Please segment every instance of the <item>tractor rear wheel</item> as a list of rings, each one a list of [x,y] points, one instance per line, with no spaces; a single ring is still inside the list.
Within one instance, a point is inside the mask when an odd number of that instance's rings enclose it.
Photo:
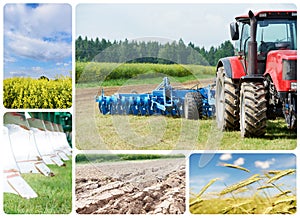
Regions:
[[[186,93],[184,101],[184,117],[187,119],[191,119],[195,120],[203,118],[202,117],[202,109],[203,105],[202,100],[202,95],[198,92],[190,92]]]
[[[267,109],[266,93],[264,85],[262,82],[243,82],[241,86],[240,99],[240,128],[242,137],[259,137],[264,135],[266,131]]]
[[[232,79],[225,76],[225,72],[224,67],[219,67],[218,69],[216,81],[216,115],[217,125],[219,129],[224,130],[239,130],[239,84]]]

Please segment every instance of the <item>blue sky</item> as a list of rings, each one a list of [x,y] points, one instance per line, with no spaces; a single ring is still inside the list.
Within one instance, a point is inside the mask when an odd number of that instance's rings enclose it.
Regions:
[[[277,4],[273,2],[270,4],[210,4],[206,3],[198,4],[108,4],[78,4],[76,8],[76,39],[79,35],[91,38],[103,38],[111,40],[123,40],[126,38],[130,40],[145,39],[149,40],[153,39],[165,42],[166,40],[171,41],[182,39],[186,44],[192,42],[199,46],[204,46],[207,50],[212,46],[218,46],[226,40],[230,40],[229,29],[229,24],[234,21],[235,16],[247,13],[249,9],[254,11],[266,9],[296,9],[296,5],[292,4]]]
[[[17,76],[38,78],[43,75],[49,78],[54,78],[59,75],[69,76],[72,69],[72,13],[71,6],[67,4],[6,4],[4,7],[4,78]]]
[[[228,186],[229,186],[247,178],[255,174],[262,174],[267,171],[273,170],[296,169],[296,157],[292,154],[287,154],[251,153],[246,154],[242,153],[237,153],[231,154],[227,153],[221,154],[192,154],[190,157],[190,190],[194,193],[198,193],[211,179],[218,178],[220,179],[207,189],[206,193],[213,192],[219,192],[225,188],[224,182]],[[281,188],[292,190],[295,194],[296,180],[296,174],[284,177],[276,182],[276,184],[282,183],[285,185]],[[232,168],[221,166],[222,163],[234,164],[249,169],[250,173],[240,170]],[[279,191],[275,191],[273,194],[277,193]]]

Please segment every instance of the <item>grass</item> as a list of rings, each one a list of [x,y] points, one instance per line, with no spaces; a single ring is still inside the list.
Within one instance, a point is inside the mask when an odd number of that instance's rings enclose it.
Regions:
[[[179,82],[189,81],[198,79],[215,78],[215,67],[197,65],[161,64],[139,63],[125,63],[121,64],[115,63],[102,63],[90,62],[86,63],[82,62],[76,62],[76,88],[84,88],[104,86],[120,86],[126,84],[130,85],[147,84],[159,84],[163,77],[167,76],[174,79]]]
[[[35,191],[38,195],[38,197],[33,199],[24,199],[17,195],[8,193],[4,193],[3,200],[3,209],[5,213],[10,214],[67,214],[71,213],[72,209],[72,161],[70,160],[65,162],[67,167],[60,167],[51,165],[49,166],[56,176],[52,177],[47,177],[40,174],[22,174],[22,176]]]
[[[161,159],[178,158],[182,158],[186,157],[182,154],[172,155],[149,154],[78,154],[76,157],[76,164],[96,163],[107,162],[113,162],[124,161],[131,160],[129,161],[142,160],[146,160]]]
[[[92,150],[92,149],[111,150],[194,150],[265,150],[291,150],[296,148],[297,142],[297,136],[296,132],[288,130],[283,119],[268,121],[267,126],[267,132],[265,136],[260,138],[242,138],[239,131],[229,132],[221,132],[216,128],[215,121],[211,119],[197,120],[199,121],[160,116],[133,116],[103,115],[97,112],[95,107],[95,115],[90,117],[88,122],[84,120],[77,120],[77,131],[76,144],[79,149]],[[89,128],[85,128],[87,124]]]
[[[277,185],[275,182],[281,178],[295,173],[296,169],[286,169],[284,170],[280,170],[276,172],[270,171],[260,174],[256,174],[252,175],[247,179],[238,182],[230,186],[228,186],[218,193],[207,193],[206,198],[203,195],[209,187],[214,185],[214,183],[219,178],[213,179],[202,188],[199,194],[191,193],[190,198],[190,212],[194,214],[292,214],[296,213],[296,195],[290,190],[284,190],[284,187]],[[276,189],[279,194],[272,194],[263,190],[269,188]],[[238,166],[231,165],[227,166],[223,166],[245,171]],[[259,186],[258,188],[248,187],[257,182]],[[267,185],[261,186],[261,184],[269,184]],[[251,171],[246,169],[247,173]],[[208,196],[215,196],[213,197],[207,197]]]
[[[78,83],[74,86],[77,88],[91,88],[103,86],[102,87],[118,86],[127,85],[135,85],[156,84],[160,84],[162,80],[165,75],[160,75],[154,78],[143,78],[140,76],[137,77],[132,79],[118,79],[106,80],[102,82],[97,81],[95,82],[82,83]],[[180,82],[180,83],[197,80],[214,78],[216,76],[212,75],[209,75],[205,74],[196,77],[192,75],[181,77],[169,77],[171,83],[174,82]]]
[[[283,119],[279,119],[267,122],[267,132],[265,136],[260,138],[241,138],[239,131],[229,132],[220,132],[217,128],[214,119],[206,119],[197,121],[178,118],[153,116],[147,117],[131,116],[103,115],[99,113],[98,107],[93,98],[95,96],[91,96],[77,99],[76,110],[76,144],[77,148],[87,150],[188,150],[290,150],[295,149],[297,145],[297,136],[296,132],[288,130]],[[129,79],[115,79],[104,81],[103,86],[136,85],[141,84],[160,84],[164,75],[154,76],[146,73],[137,75]],[[189,70],[193,75],[179,77],[173,76],[169,77],[171,84],[174,82],[182,82],[206,78],[215,78],[213,67],[207,68],[196,65],[184,65],[183,67]],[[100,87],[99,80],[96,82],[81,82],[76,84],[76,88],[83,88],[81,91],[88,87]],[[98,69],[98,66],[107,67],[106,72],[114,68],[119,68],[111,63],[94,63],[91,67],[96,67],[90,71]],[[159,65],[136,65],[137,69],[143,70],[145,68],[147,72],[149,66],[152,67]],[[129,72],[133,65],[129,64],[124,64],[119,70],[125,70]],[[170,66],[159,66],[162,67],[172,67]]]

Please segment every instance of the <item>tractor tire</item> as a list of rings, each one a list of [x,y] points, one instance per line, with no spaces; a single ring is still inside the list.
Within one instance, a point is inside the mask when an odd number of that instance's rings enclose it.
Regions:
[[[264,135],[266,131],[267,109],[266,91],[263,82],[243,82],[241,86],[240,99],[240,129],[242,137],[259,137]]]
[[[216,115],[217,125],[219,129],[232,131],[233,130],[239,130],[239,84],[232,79],[225,76],[225,72],[224,67],[218,68],[216,83]]]
[[[197,120],[202,118],[202,109],[203,105],[202,100],[202,95],[198,92],[190,92],[186,93],[184,101],[184,117],[187,119]]]

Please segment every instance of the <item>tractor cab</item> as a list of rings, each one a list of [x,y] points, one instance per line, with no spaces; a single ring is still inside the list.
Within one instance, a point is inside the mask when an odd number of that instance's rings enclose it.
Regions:
[[[266,65],[268,57],[269,52],[273,51],[284,50],[297,50],[297,12],[295,11],[262,11],[255,14],[254,15],[257,21],[255,29],[255,33],[257,45],[257,74],[264,74],[266,70]],[[244,60],[244,65],[247,69],[248,59],[247,61],[248,53],[248,42],[250,38],[250,19],[248,15],[236,17],[236,21],[230,25],[231,35],[232,40],[236,41],[235,45],[235,49],[238,55]]]

